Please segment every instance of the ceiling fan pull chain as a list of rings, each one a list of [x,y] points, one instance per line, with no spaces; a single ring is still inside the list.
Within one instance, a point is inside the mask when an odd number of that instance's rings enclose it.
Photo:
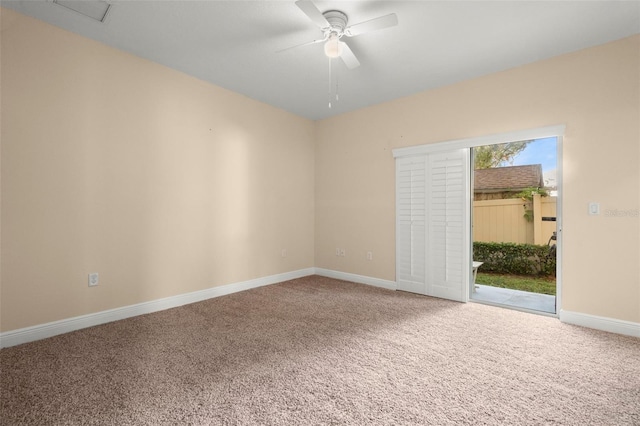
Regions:
[[[331,94],[332,88],[332,58],[329,58],[329,102],[328,107],[331,108],[332,108],[331,98],[332,92]]]

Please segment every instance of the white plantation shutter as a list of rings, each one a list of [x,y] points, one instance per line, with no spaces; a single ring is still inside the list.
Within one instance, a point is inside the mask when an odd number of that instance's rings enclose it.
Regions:
[[[398,289],[438,297],[462,301],[466,301],[468,293],[469,267],[469,163],[468,149],[458,150],[396,158],[396,206],[397,236],[396,271]]]
[[[429,236],[427,258],[428,269],[426,294],[433,296],[461,301],[465,300],[468,274],[464,274],[468,265],[468,229],[466,225],[467,217],[466,213],[468,201],[466,188],[468,187],[467,156],[464,149],[448,152],[428,155],[428,232]]]
[[[406,291],[424,294],[426,290],[425,286],[426,224],[425,220],[426,210],[425,200],[426,196],[426,157],[421,156],[398,159],[396,171],[397,239],[396,249],[397,269],[397,281],[398,289]]]

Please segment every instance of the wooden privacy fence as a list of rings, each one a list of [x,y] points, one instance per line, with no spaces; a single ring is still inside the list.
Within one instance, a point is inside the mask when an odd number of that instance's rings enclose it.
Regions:
[[[520,198],[477,201],[473,201],[473,241],[492,242],[508,242],[522,244],[546,245],[556,228],[556,204],[557,197],[542,197],[535,195],[532,202],[525,201]],[[533,210],[533,220],[529,221],[524,217],[525,211],[524,205]]]

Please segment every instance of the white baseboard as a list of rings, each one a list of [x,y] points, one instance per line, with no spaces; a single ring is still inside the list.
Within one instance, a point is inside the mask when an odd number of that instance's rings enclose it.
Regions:
[[[48,323],[6,332],[0,334],[0,348],[8,347],[42,339],[65,333],[114,321],[168,309],[246,290],[315,274],[315,267],[299,270],[216,287],[137,304]]]
[[[606,317],[602,317],[586,314],[561,310],[559,316],[560,321],[567,323],[610,332],[636,337],[640,337],[640,323],[621,320]],[[385,288],[386,289],[397,290],[397,286],[396,282],[349,273],[321,268],[315,268],[315,274],[322,276]]]
[[[316,274],[322,276],[374,286],[392,290],[397,290],[396,282],[377,278],[321,268],[308,268],[294,271],[221,286],[123,307],[48,323],[6,332],[0,334],[0,348],[8,347],[30,342],[81,329],[136,316],[155,312],[255,288]],[[580,313],[561,310],[559,317],[562,322],[625,335],[640,337],[640,323],[626,321]]]
[[[315,268],[315,274],[326,277],[348,281],[379,287],[392,290],[396,290],[397,286],[396,282],[387,280],[338,271],[321,268]]]
[[[565,323],[616,333],[640,338],[640,323],[638,323],[610,318],[597,316],[576,312],[561,310],[559,316],[560,321]]]

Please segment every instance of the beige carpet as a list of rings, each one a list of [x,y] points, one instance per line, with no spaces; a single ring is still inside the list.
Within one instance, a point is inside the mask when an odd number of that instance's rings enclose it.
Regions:
[[[100,326],[0,351],[0,412],[2,425],[166,425],[346,425],[449,425],[472,424],[497,425],[640,425],[640,340],[563,324],[556,319],[472,303],[463,304],[318,277],[308,277]]]

